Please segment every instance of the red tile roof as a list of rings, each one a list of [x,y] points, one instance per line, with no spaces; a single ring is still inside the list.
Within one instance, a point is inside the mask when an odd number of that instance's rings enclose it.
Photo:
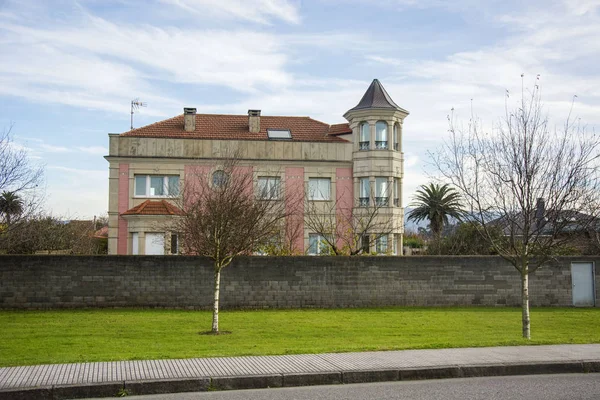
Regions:
[[[108,236],[108,226],[104,226],[98,230],[94,232],[93,237],[96,238],[107,238]]]
[[[139,137],[176,138],[255,140],[268,140],[267,129],[290,129],[292,141],[329,142],[347,142],[346,140],[331,134],[331,128],[346,124],[329,125],[308,117],[270,116],[260,116],[260,132],[256,133],[249,132],[248,115],[196,114],[196,129],[192,132],[185,132],[184,127],[184,116],[180,115],[123,133],[120,136]],[[341,128],[335,128],[337,132]]]
[[[331,135],[337,135],[350,134],[352,133],[352,129],[350,127],[348,123],[343,123],[341,124],[335,124],[330,126],[329,133]]]
[[[156,201],[147,200],[137,206],[130,209],[120,215],[181,215],[182,211],[175,206],[164,200]]]

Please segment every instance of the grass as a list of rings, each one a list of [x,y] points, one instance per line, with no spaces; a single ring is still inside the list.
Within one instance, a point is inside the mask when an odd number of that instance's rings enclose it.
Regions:
[[[223,311],[220,316],[220,328],[233,333],[217,336],[198,334],[210,328],[211,314],[205,311],[142,310],[134,309],[120,310],[0,311],[0,366],[8,366],[73,362],[226,356],[287,354],[379,350],[573,343],[600,343],[600,309],[548,308],[532,308],[532,341],[521,340],[520,308],[379,308],[377,309]]]

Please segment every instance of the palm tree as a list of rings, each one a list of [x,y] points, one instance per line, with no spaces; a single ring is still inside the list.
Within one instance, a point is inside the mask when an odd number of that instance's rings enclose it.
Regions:
[[[4,215],[5,221],[7,225],[11,225],[11,217],[20,215],[23,211],[23,201],[20,196],[12,192],[4,191],[0,197],[0,215]]]
[[[430,228],[436,239],[439,239],[444,226],[448,224],[448,218],[453,217],[460,220],[464,212],[460,203],[460,197],[457,191],[446,184],[442,185],[431,183],[428,185],[421,185],[414,198],[415,202],[411,203],[411,207],[416,207],[408,214],[408,219],[417,222],[424,220],[430,220]]]

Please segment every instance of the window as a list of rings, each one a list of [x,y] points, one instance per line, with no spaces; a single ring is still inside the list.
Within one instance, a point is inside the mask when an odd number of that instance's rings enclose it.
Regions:
[[[331,178],[309,178],[308,188],[309,192],[309,200],[330,200],[330,196]]]
[[[361,245],[362,253],[365,254],[369,254],[370,252],[370,236],[367,234],[361,236]]]
[[[289,129],[267,129],[268,138],[272,140],[291,140],[291,133]]]
[[[217,188],[221,187],[227,183],[228,179],[229,178],[227,173],[222,170],[218,170],[213,173],[212,178],[212,185]]]
[[[170,253],[173,254],[178,254],[179,250],[179,246],[178,235],[176,234],[171,234],[171,240]]]
[[[135,196],[152,197],[160,197],[179,196],[179,176],[174,175],[170,176],[150,175],[135,175],[134,179],[135,183],[135,187],[134,192]]]
[[[369,178],[360,178],[360,186],[359,191],[360,189],[359,198],[359,206],[367,206],[369,205],[370,193],[370,183]]]
[[[133,232],[132,235],[132,255],[138,255],[139,253],[139,233],[137,232]]]
[[[375,242],[376,248],[376,252],[379,254],[383,254],[387,253],[388,249],[388,237],[387,235],[383,235],[378,237],[377,237]]]
[[[309,242],[308,255],[327,255],[331,253],[329,244],[323,235],[317,234],[312,232],[309,236]]]
[[[378,149],[387,149],[388,147],[388,137],[387,133],[388,129],[388,125],[386,122],[382,121],[378,121],[376,124],[376,135],[375,148]]]
[[[375,177],[376,189],[376,194],[375,198],[377,206],[388,206],[389,186],[389,182],[387,177]]]
[[[258,177],[258,197],[261,199],[270,200],[274,200],[279,199],[280,193],[280,177]]]
[[[395,207],[399,207],[400,205],[399,197],[400,193],[400,182],[399,178],[394,178],[394,188],[393,186],[394,194],[394,205]]]
[[[398,123],[395,123],[393,129],[393,137],[394,149],[395,151],[399,151],[399,128]]]
[[[360,126],[359,150],[369,150],[370,144],[370,127],[369,123],[365,122],[363,122]]]

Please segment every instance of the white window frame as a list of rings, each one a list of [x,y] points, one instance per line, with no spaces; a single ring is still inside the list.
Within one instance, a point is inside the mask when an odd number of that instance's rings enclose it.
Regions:
[[[321,255],[324,253],[329,254],[329,250],[330,246],[325,238],[325,236],[317,233],[309,233],[309,244],[307,252],[308,255]],[[316,238],[317,242],[316,243],[316,252],[312,252],[311,238]]]
[[[309,200],[314,201],[327,201],[331,200],[331,178],[309,178],[308,185],[308,192]],[[327,185],[326,194],[320,187],[321,184]]]
[[[384,149],[384,150],[389,148],[389,137],[388,132],[389,126],[387,122],[383,121],[377,121],[375,125],[376,129],[375,143],[376,149]]]
[[[276,176],[261,176],[257,178],[257,197],[262,200],[279,200],[281,197],[281,178]]]
[[[389,240],[388,235],[380,235],[376,237],[375,244],[375,249],[377,254],[385,254],[388,252],[389,246]]]
[[[389,179],[386,177],[375,177],[375,194],[376,204],[379,206],[387,206],[389,200],[390,190]]]
[[[134,174],[134,197],[141,198],[171,198],[179,196],[180,175],[165,175],[143,174]],[[151,195],[151,182],[152,178],[163,178],[163,195]],[[143,194],[138,194],[138,178],[145,177],[145,185]],[[171,194],[170,191],[169,178],[177,178],[176,193]]]
[[[363,122],[360,124],[359,141],[359,150],[369,150],[370,148],[370,124],[367,122]]]
[[[370,179],[367,177],[362,177],[364,178],[359,178],[359,206],[368,206],[371,200],[371,186]]]

